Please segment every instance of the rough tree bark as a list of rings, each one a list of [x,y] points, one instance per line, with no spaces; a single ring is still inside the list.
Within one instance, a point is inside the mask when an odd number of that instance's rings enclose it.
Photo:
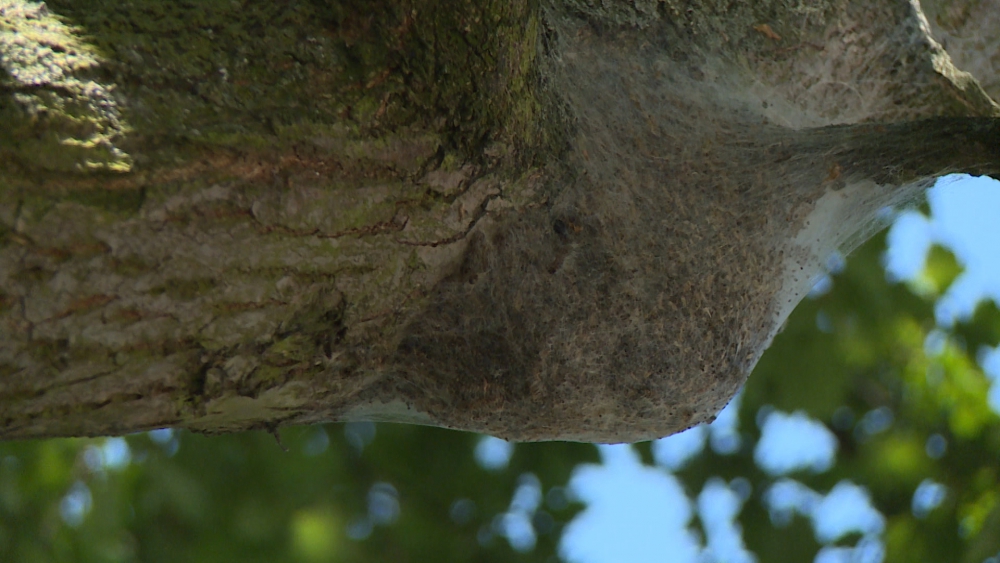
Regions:
[[[781,0],[735,3],[706,0],[329,0],[204,2],[0,1],[0,438],[117,434],[168,426],[218,433],[329,420],[367,419],[410,422],[486,432],[517,440],[631,441],[659,437],[712,418],[730,399],[832,252],[849,248],[873,232],[880,209],[912,200],[940,174],[1000,172],[1000,109],[977,82],[952,64],[915,1]],[[930,5],[934,28],[997,94],[997,48],[981,45],[994,15],[982,1]]]

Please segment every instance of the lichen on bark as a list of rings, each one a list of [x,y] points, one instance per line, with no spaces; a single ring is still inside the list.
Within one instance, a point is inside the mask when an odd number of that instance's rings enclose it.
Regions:
[[[7,152],[22,161],[45,170],[67,171],[88,170],[128,171],[131,165],[129,156],[117,146],[129,128],[123,120],[111,85],[90,78],[102,61],[93,48],[75,35],[75,30],[39,3],[4,0],[0,4],[0,90],[6,100],[0,106],[0,122],[5,123],[0,135],[0,153]]]
[[[103,433],[176,424],[211,431],[267,426],[283,420],[327,413],[368,382],[358,366],[392,345],[395,321],[420,304],[424,290],[441,277],[488,202],[505,198],[503,205],[528,206],[543,198],[529,169],[521,166],[560,142],[543,126],[534,62],[538,29],[536,5],[516,2],[328,2],[270,3],[54,2],[49,17],[102,64],[89,71],[111,85],[131,130],[119,143],[136,159],[133,171],[115,176],[88,174],[86,167],[71,167],[77,174],[53,174],[49,156],[8,151],[3,154],[2,340],[3,398],[0,402],[6,436]],[[40,4],[18,3],[20,17],[46,10]]]

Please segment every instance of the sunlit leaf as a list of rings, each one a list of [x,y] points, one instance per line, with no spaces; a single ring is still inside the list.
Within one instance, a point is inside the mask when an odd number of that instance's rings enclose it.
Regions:
[[[923,272],[912,282],[919,293],[926,291],[935,296],[942,295],[962,272],[963,268],[951,251],[941,245],[933,244],[928,252]]]

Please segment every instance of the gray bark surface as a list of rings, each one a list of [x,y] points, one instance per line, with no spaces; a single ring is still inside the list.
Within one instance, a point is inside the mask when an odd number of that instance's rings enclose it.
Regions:
[[[912,2],[757,2],[735,7],[709,1],[492,2],[423,1],[182,4],[0,0],[0,219],[0,438],[118,434],[171,426],[212,433],[332,420],[370,419],[446,426],[524,440],[632,441],[663,436],[711,419],[738,389],[831,250],[848,249],[873,231],[880,208],[909,202],[943,173],[1000,173],[1000,110],[974,78],[957,69],[929,29],[965,38],[977,21],[967,5],[934,3],[932,24]],[[990,72],[996,68],[961,46],[963,64]]]

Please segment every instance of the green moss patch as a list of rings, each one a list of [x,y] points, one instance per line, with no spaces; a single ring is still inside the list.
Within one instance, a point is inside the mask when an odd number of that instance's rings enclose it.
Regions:
[[[127,130],[110,84],[96,78],[95,71],[101,61],[94,49],[78,37],[77,31],[47,9],[45,4],[15,0],[0,0],[0,124],[0,149],[31,168],[58,171],[100,170],[120,172],[130,170],[131,158],[117,146]]]

